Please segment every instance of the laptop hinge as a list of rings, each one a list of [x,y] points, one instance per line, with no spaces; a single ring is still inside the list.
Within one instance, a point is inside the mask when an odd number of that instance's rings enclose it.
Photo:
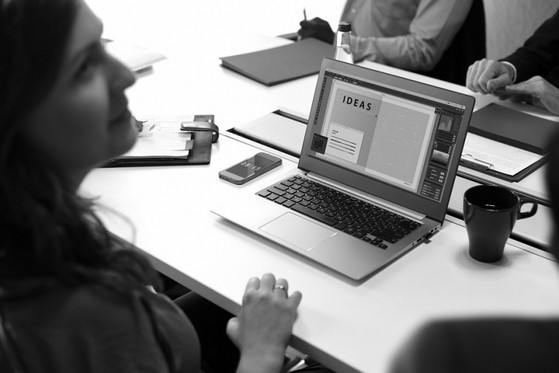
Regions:
[[[423,214],[420,214],[414,211],[381,199],[373,197],[357,189],[349,187],[340,183],[320,175],[310,172],[305,175],[311,179],[312,179],[328,185],[334,188],[374,204],[379,205],[386,209],[416,220],[420,221],[427,217]]]

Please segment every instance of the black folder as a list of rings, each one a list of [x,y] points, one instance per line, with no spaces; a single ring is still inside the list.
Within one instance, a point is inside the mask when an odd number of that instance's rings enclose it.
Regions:
[[[498,172],[486,166],[483,160],[470,161],[463,157],[461,161],[462,165],[511,182],[518,182],[544,164],[547,160],[547,149],[548,141],[559,128],[559,123],[543,118],[521,112],[498,104],[492,103],[480,109],[473,113],[468,131],[474,134],[544,156],[514,175],[509,175]]]
[[[195,165],[205,165],[210,163],[212,146],[219,139],[219,128],[213,121],[213,115],[201,115],[195,117],[194,122],[186,121],[181,122],[177,121],[177,129],[180,129],[181,133],[190,134],[190,139],[185,142],[185,150],[188,150],[188,154],[184,156],[179,156],[159,155],[155,154],[138,156],[130,156],[122,155],[111,160],[102,165],[102,167],[126,167],[149,166]],[[204,117],[203,120],[198,121],[196,117]]]
[[[327,57],[331,59],[334,55],[334,46],[314,38],[308,38],[297,42],[278,47],[262,50],[255,52],[224,57],[220,57],[222,66],[237,72],[243,75],[259,82],[267,86],[271,86],[319,73],[323,58]]]
[[[528,114],[494,103],[484,107],[473,113],[470,124],[469,132],[500,142],[538,154],[542,155],[546,153],[546,149],[547,143],[552,135],[559,127],[559,123],[543,118]]]
[[[113,159],[103,165],[103,167],[128,167],[151,166],[193,165],[202,165],[209,164],[211,160],[212,138],[212,133],[208,131],[196,131],[192,133],[193,138],[189,141],[191,144],[189,151],[188,156],[177,156],[173,157],[167,156],[159,156],[155,155],[151,156],[121,156]]]

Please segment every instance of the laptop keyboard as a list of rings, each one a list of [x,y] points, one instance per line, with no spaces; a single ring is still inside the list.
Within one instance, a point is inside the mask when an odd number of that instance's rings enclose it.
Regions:
[[[419,223],[397,214],[324,185],[311,180],[300,175],[295,175],[258,192],[258,195],[276,203],[282,205],[372,244],[383,249],[388,247],[386,243],[394,243],[419,227]]]

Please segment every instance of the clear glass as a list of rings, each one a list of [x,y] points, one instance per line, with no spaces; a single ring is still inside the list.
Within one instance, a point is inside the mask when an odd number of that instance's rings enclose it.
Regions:
[[[354,63],[353,57],[351,49],[351,44],[350,40],[351,32],[349,31],[344,32],[338,30],[336,34],[336,49],[334,59],[350,63]]]

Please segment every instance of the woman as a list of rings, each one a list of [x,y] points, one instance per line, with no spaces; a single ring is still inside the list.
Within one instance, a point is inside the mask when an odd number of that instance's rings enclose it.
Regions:
[[[346,0],[340,20],[352,24],[351,50],[356,61],[365,59],[402,69],[423,73],[432,71],[441,59],[444,53],[452,44],[453,40],[464,24],[472,7],[473,0]],[[327,22],[319,18],[304,20],[300,23],[301,28],[298,32],[302,38],[314,37],[330,43],[334,42],[334,33]],[[483,16],[483,4],[476,4],[474,16]],[[469,35],[470,38],[480,39],[479,35]],[[464,76],[460,76],[459,84],[463,84]]]
[[[0,42],[2,53],[0,64],[0,225],[0,371],[45,372],[71,371],[108,372],[197,372],[201,369],[200,343],[194,327],[180,310],[166,298],[149,290],[152,285],[157,285],[157,277],[147,261],[126,244],[111,237],[93,213],[91,203],[77,195],[78,186],[93,167],[131,149],[136,139],[124,90],[135,82],[131,71],[106,53],[100,39],[103,25],[82,0],[0,0]],[[268,274],[248,281],[240,316],[229,321],[226,331],[241,353],[237,372],[272,372],[281,370],[286,345],[290,336],[301,294],[296,292],[287,297],[287,282]]]

